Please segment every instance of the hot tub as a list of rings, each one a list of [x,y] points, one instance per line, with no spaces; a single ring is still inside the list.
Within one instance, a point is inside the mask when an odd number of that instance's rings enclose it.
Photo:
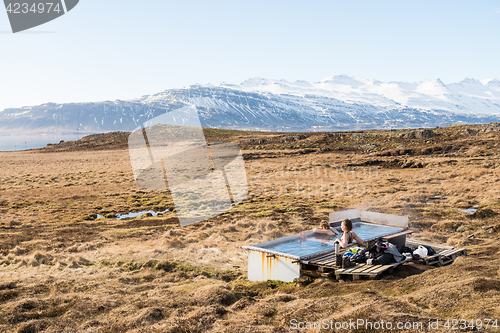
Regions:
[[[250,246],[243,246],[248,252],[248,280],[255,281],[278,280],[286,282],[291,282],[301,275],[301,261],[334,251],[333,243],[340,235],[330,236],[309,231],[305,240],[299,238],[298,234],[263,243]],[[330,225],[341,233],[340,224],[343,219],[348,218],[353,222],[353,231],[365,242],[400,233],[406,230],[408,225],[408,217],[369,212],[355,209],[341,212],[330,213]]]

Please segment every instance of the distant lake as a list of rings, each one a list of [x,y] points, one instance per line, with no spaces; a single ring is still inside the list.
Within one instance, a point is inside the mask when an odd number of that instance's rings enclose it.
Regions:
[[[11,151],[32,149],[45,147],[49,143],[55,144],[60,142],[62,140],[66,141],[70,141],[77,140],[92,133],[87,134],[40,134],[18,135],[0,135],[0,151]]]

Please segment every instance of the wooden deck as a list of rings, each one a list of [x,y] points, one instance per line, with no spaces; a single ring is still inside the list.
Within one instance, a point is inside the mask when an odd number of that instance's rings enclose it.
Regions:
[[[329,277],[335,275],[337,279],[343,279],[350,275],[355,281],[363,277],[367,277],[371,279],[379,278],[384,272],[392,273],[394,269],[408,260],[406,260],[400,263],[393,263],[385,265],[370,265],[357,263],[352,266],[345,268],[336,267],[336,257],[334,251],[308,260],[301,261],[301,263],[306,265],[315,266],[319,273],[329,273]]]
[[[325,270],[325,268],[330,269],[332,269],[339,268],[335,266],[336,261],[336,257],[334,252],[333,251],[326,254],[321,255],[310,259],[301,261],[301,263],[308,265],[317,266],[319,271],[321,272]]]
[[[336,257],[334,251],[301,261],[300,262],[308,267],[304,272],[308,272],[308,275],[327,276],[334,276],[338,279],[344,279],[350,276],[355,280],[362,278],[376,279],[381,277],[385,273],[392,274],[395,268],[403,264],[412,260],[407,258],[402,263],[393,263],[385,265],[377,265],[357,264],[353,266],[345,268],[336,267]],[[453,262],[457,256],[463,256],[467,255],[466,249],[454,249],[453,247],[440,244],[435,244],[423,241],[412,239],[407,239],[405,244],[413,246],[424,245],[432,247],[437,253],[433,255],[424,257],[420,259],[427,265],[431,265],[442,266]],[[346,251],[342,250],[341,255]]]
[[[357,264],[353,267],[335,270],[335,274],[337,279],[342,279],[346,276],[352,276],[353,280],[357,280],[362,277],[366,277],[370,279],[376,279],[380,278],[382,274],[386,272],[392,274],[395,268],[399,266],[408,261],[408,259],[400,263],[393,263],[385,265],[377,265]]]

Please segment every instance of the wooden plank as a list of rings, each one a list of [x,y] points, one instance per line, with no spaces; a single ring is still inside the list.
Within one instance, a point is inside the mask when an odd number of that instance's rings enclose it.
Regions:
[[[324,261],[321,263],[322,265],[331,266],[336,266],[336,258],[334,255],[333,257],[329,259]],[[342,259],[342,254],[341,257]]]
[[[437,265],[440,266],[441,264],[441,259],[438,257],[436,260],[432,261],[426,261],[425,264],[429,266],[433,265]]]
[[[371,275],[378,275],[382,273],[392,267],[388,265],[384,265],[384,266],[370,272],[368,273]]]
[[[383,265],[366,265],[371,268],[366,269],[361,272],[359,273],[365,275],[367,275],[369,274],[373,271],[380,268],[381,267],[383,267]]]
[[[353,270],[360,268],[357,266],[352,266],[354,267],[341,268],[336,270],[336,274],[338,272],[342,274],[347,274]]]
[[[339,269],[340,271],[345,272],[355,271],[363,269],[365,265],[361,264],[356,264],[358,265],[350,267]]]
[[[452,250],[448,250],[439,252],[437,260],[430,261],[426,261],[427,266],[428,265],[433,265],[442,266],[448,264],[452,262],[457,258],[455,257],[462,255],[466,255],[466,249],[454,249]],[[435,257],[434,255],[433,258]]]
[[[358,280],[362,276],[366,276],[371,279],[375,279],[380,277],[384,272],[389,271],[389,272],[393,271],[395,267],[397,267],[401,265],[408,260],[398,263],[394,263],[386,265],[372,265],[360,264],[356,267],[352,269],[349,268],[345,269],[337,269],[335,272],[336,277],[338,278],[342,275],[348,275],[352,276],[353,280]]]
[[[332,270],[332,268],[329,268],[325,266],[319,266],[318,269],[318,271],[322,273],[326,273]]]
[[[413,233],[413,231],[411,230],[407,230],[397,233],[382,237],[382,239],[388,240],[397,237]]]
[[[376,275],[383,273],[383,272],[392,268],[394,268],[400,265],[402,263],[393,263],[395,264],[384,265],[380,268],[376,270],[370,272],[370,274],[378,274]]]
[[[452,262],[456,259],[457,256],[466,255],[466,249],[457,249],[455,250],[451,250],[446,252],[444,255],[440,256],[439,264],[440,266],[445,265]]]
[[[331,272],[325,273],[321,273],[322,278],[323,277],[327,277],[329,278],[335,276],[335,272],[333,271]]]
[[[311,258],[307,260],[307,261],[311,263],[315,262],[319,262],[320,261],[324,259],[322,258],[327,258],[329,257],[329,253],[328,255],[323,255],[316,257]]]
[[[467,253],[466,249],[462,248],[464,249],[458,249],[452,250],[448,253],[444,255],[446,256],[460,254],[465,255],[466,257]],[[441,255],[443,255],[442,253]]]
[[[365,273],[365,272],[370,270],[373,269],[373,265],[370,265],[362,264],[356,272],[356,274],[361,274]]]
[[[406,240],[406,244],[409,245],[422,245],[429,246],[435,250],[446,250],[453,249],[453,247],[441,244],[437,244],[424,241],[420,240],[407,238]]]
[[[399,263],[394,263],[386,265],[373,265],[378,267],[375,269],[366,269],[358,274],[379,274],[387,270],[393,269],[406,262],[412,259],[407,259]],[[368,266],[372,266],[370,265],[365,265]]]
[[[445,258],[440,258],[439,265],[440,266],[441,266],[445,265],[454,261],[454,258],[451,258],[447,257]]]
[[[436,258],[440,256],[440,255],[441,254],[437,253],[429,256],[422,257],[422,259],[427,260]]]
[[[379,265],[365,265],[361,267],[360,268],[357,272],[356,270],[356,274],[363,275],[363,274],[367,274],[371,271],[375,269],[376,269],[377,266],[381,266]]]
[[[328,262],[334,261],[336,260],[335,255],[333,258],[331,257],[324,258],[318,261],[313,262],[317,265],[323,265],[327,263]]]
[[[300,262],[303,264],[310,265],[316,261],[319,260],[325,256],[327,255],[323,255],[318,257],[313,257],[306,260],[301,260]]]
[[[456,253],[453,251],[456,251],[452,249],[450,250],[441,251],[439,254],[441,256],[445,256],[453,254],[451,253]]]
[[[310,276],[308,277],[316,278],[320,276],[321,276],[320,272],[316,271],[306,270],[300,270],[300,274],[303,275]]]
[[[312,265],[319,266],[330,266],[328,265],[332,262],[328,261],[324,261],[326,262],[321,262],[315,263]]]
[[[330,267],[331,266],[336,266],[336,259],[332,259],[332,260],[327,261],[322,264],[322,265]]]
[[[420,260],[423,260],[426,265],[431,265],[435,263],[437,261],[439,261],[440,255],[438,254],[434,254],[436,255],[422,257]]]
[[[347,268],[344,272],[344,274],[357,274],[361,269],[362,271],[363,267],[358,265],[355,265],[357,266]]]
[[[336,256],[334,255],[333,257],[329,259],[324,261],[325,264],[328,265],[336,262]],[[341,257],[342,259],[342,254]]]
[[[399,262],[389,265],[384,265],[383,267],[376,270],[370,272],[370,276],[377,276],[381,275],[385,272],[388,271],[390,274],[395,270],[393,269],[403,264],[403,262]]]
[[[364,269],[364,267],[367,265],[363,264],[356,264],[356,266],[348,268],[349,270],[354,271],[354,270],[358,271]]]
[[[310,264],[318,260],[320,260],[325,257],[329,256],[333,254],[334,256],[334,252],[329,252],[316,256],[317,257],[312,257],[305,260],[301,260],[300,262],[304,264]]]
[[[411,258],[406,258],[406,259],[399,263],[396,262],[391,264],[383,265],[373,265],[375,266],[379,266],[380,268],[373,270],[367,270],[364,272],[368,272],[371,274],[376,273],[380,271],[382,272],[388,269],[394,268],[406,262],[411,261]],[[384,269],[382,271],[382,268],[386,268]],[[369,266],[373,266],[371,265],[366,265]]]
[[[320,256],[310,258],[307,260],[309,264],[310,263],[318,262],[326,258],[333,256],[331,255],[335,256],[335,254],[333,253],[325,253],[327,254],[318,255]],[[305,262],[304,260],[303,262]]]

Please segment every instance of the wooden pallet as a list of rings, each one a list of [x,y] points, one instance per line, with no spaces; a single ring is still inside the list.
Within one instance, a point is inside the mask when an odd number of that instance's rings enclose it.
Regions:
[[[353,280],[357,280],[363,277],[367,277],[370,279],[375,279],[379,278],[385,272],[392,273],[396,267],[397,267],[408,261],[408,259],[400,263],[395,263],[384,265],[377,265],[357,264],[356,266],[342,269],[336,269],[335,274],[337,279],[340,279],[344,276],[352,276]]]
[[[336,256],[334,252],[331,252],[324,254],[317,257],[314,257],[308,260],[302,260],[301,263],[315,266],[331,268],[335,268]]]
[[[358,280],[362,277],[373,279],[380,278],[384,272],[392,273],[394,269],[402,264],[412,260],[407,258],[402,263],[394,263],[386,265],[375,265],[357,264],[354,266],[346,268],[340,268],[335,265],[336,261],[335,253],[333,251],[305,260],[301,260],[301,263],[310,266],[312,270],[308,271],[304,270],[303,274],[311,276],[331,276],[335,275],[337,279],[345,278],[350,275],[354,280]],[[436,252],[436,254],[422,258],[426,265],[435,265],[440,266],[448,264],[454,261],[457,256],[467,255],[466,249],[454,249],[453,247],[440,244],[435,244],[423,241],[411,239],[407,239],[406,244],[415,246],[424,245],[432,247]]]
[[[442,266],[448,264],[452,262],[456,259],[457,256],[464,256],[468,255],[466,249],[452,249],[450,250],[439,251],[438,254],[438,260],[433,261],[428,264],[432,265],[436,264],[438,266]]]
[[[440,257],[439,252],[441,251],[438,251],[433,255],[422,257],[416,261],[422,261],[426,264],[424,265],[435,265],[439,263],[439,259]]]
[[[423,241],[411,239],[407,239],[406,244],[415,246],[422,245],[429,246],[435,250],[435,254],[433,255],[422,257],[421,260],[427,265],[431,265],[442,266],[450,263],[454,261],[457,256],[466,256],[467,252],[465,248],[459,249],[454,249],[453,247],[439,244],[435,244]]]

